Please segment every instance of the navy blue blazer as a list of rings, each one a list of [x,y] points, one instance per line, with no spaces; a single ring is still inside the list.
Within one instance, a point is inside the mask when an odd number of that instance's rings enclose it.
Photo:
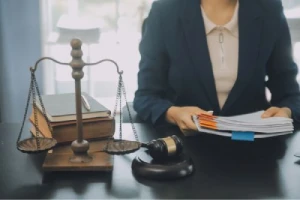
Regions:
[[[142,119],[155,124],[161,123],[164,119],[165,111],[172,106],[196,106],[205,110],[213,110],[216,115],[228,116],[252,112],[266,109],[271,106],[288,107],[292,110],[293,119],[298,122],[300,118],[300,98],[299,87],[296,81],[298,70],[297,65],[293,62],[290,34],[286,19],[283,13],[283,8],[280,0],[240,0],[239,15],[239,46],[238,77],[222,109],[219,107],[211,63],[207,43],[204,24],[200,8],[200,0],[161,0],[154,2],[147,20],[140,45],[141,60],[138,76],[138,88],[135,94],[134,103],[134,108]],[[266,86],[270,91],[273,97],[269,103],[266,98]]]

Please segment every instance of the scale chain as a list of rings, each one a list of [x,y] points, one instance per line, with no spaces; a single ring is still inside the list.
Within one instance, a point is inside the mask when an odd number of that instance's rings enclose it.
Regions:
[[[121,119],[122,121],[121,110],[122,103],[121,100],[121,95],[122,75],[119,75],[119,79],[117,89],[116,99],[113,115],[114,119],[117,113],[118,103],[120,107],[120,116],[119,131],[119,139],[122,139],[122,128]]]
[[[47,125],[50,131],[52,138],[53,136],[53,130],[51,126],[50,127],[50,122],[46,114],[46,110],[43,103],[39,89],[35,76],[34,74],[33,79],[35,86],[35,88],[37,92],[38,96],[42,109],[42,113],[45,119],[46,119]]]
[[[117,109],[118,102],[119,100],[120,106],[120,130],[119,135],[121,141],[122,139],[122,123],[121,125],[122,117],[121,107],[122,105],[122,92],[124,97],[124,98],[130,121],[134,135],[136,141],[139,141],[136,129],[135,128],[132,118],[128,104],[125,87],[122,75],[119,75],[118,87],[117,92],[116,102],[114,110],[114,112],[113,116],[115,117]]]
[[[34,121],[35,125],[34,123],[36,135],[36,137],[37,148],[39,151],[40,147],[39,133],[38,124],[37,111],[36,100],[35,89],[34,74],[32,74],[33,83],[32,88],[31,92],[32,90],[33,105],[34,117]]]
[[[121,79],[121,90],[122,88],[124,98],[128,113],[130,122],[131,124],[134,135],[136,141],[139,141],[136,129],[135,128],[132,118],[128,104],[127,98],[126,97],[126,93],[124,83],[122,77],[120,77]]]
[[[24,126],[27,116],[29,106],[31,97],[32,95],[32,102],[34,118],[34,125],[36,133],[36,140],[37,148],[39,151],[40,147],[40,135],[38,123],[37,110],[36,97],[36,93],[37,93],[42,109],[42,113],[45,118],[47,122],[48,127],[52,135],[53,135],[52,129],[50,125],[50,122],[47,116],[46,117],[46,112],[41,96],[34,72],[35,71],[31,71],[31,78],[29,90],[27,100],[25,111],[23,118],[21,129],[18,136],[17,143],[20,141]]]
[[[128,111],[129,117],[129,119],[131,124],[135,139],[137,142],[139,141],[137,133],[134,125],[130,111],[128,104],[128,101],[127,101],[125,88],[122,76],[120,73],[119,77],[117,89],[116,99],[113,113],[113,117],[114,119],[117,113],[118,103],[120,107],[120,115],[119,132],[119,138],[122,142],[122,113],[121,109],[122,105],[122,94],[123,94],[126,106]],[[107,142],[105,149],[107,152],[109,144],[112,140],[113,138],[110,137]]]
[[[31,80],[28,94],[27,101],[25,109],[25,112],[23,118],[22,124],[17,140],[17,145],[19,141],[20,141],[23,130],[27,115],[29,104],[31,96],[33,85],[33,81],[32,76],[33,76],[33,72],[31,72]]]
[[[120,80],[121,75],[120,74],[117,88],[116,97],[116,98],[113,114],[113,118],[115,118],[117,112],[119,97],[120,99],[120,82],[121,78]],[[107,142],[107,144],[105,148],[105,152],[106,151],[108,150],[108,146],[110,145],[108,145],[113,139],[114,138],[110,137]],[[120,126],[121,128],[121,123]]]
[[[121,87],[121,83],[120,81],[119,90],[119,104],[120,108],[119,117],[119,123],[120,121],[119,126],[120,126],[119,129],[120,130],[119,133],[119,139],[122,140],[122,109],[121,111],[122,105],[122,96]],[[120,75],[120,80],[122,80],[122,78]]]

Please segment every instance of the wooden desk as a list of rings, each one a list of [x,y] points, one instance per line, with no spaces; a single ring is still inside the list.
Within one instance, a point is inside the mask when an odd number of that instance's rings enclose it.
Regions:
[[[216,136],[204,135],[188,138],[184,138],[185,150],[194,160],[196,171],[193,175],[181,180],[160,182],[141,179],[133,176],[131,170],[131,162],[136,154],[132,154],[124,156],[114,156],[114,170],[110,172],[57,172],[44,175],[41,168],[45,154],[33,155],[23,154],[16,150],[15,143],[21,124],[0,124],[0,198],[53,199],[64,199],[68,198],[77,199],[86,199],[90,198],[103,199],[115,199],[124,198],[145,199],[206,198],[227,198],[231,199],[240,198],[277,198],[300,199],[300,167],[298,159],[292,155],[300,149],[300,133],[288,138],[258,140],[254,143],[248,142],[234,142],[229,139]],[[144,124],[135,124],[141,141],[148,141],[152,139],[176,133],[175,129],[159,132]],[[131,133],[130,124],[124,124],[124,133]],[[42,183],[43,178],[48,180]]]

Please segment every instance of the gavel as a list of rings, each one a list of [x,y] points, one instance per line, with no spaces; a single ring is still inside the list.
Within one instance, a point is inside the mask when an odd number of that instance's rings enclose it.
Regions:
[[[141,147],[146,149],[146,151],[139,154],[139,156],[136,156],[132,163],[132,170],[135,175],[153,179],[172,179],[177,178],[184,177],[191,174],[194,170],[193,162],[190,158],[184,155],[183,150],[183,143],[181,139],[175,135],[166,137],[153,140],[147,143],[143,143],[135,141],[129,141],[123,140],[111,142],[108,142],[107,146],[105,146],[104,151],[110,154],[118,155],[122,155],[135,152],[141,148]]]
[[[166,159],[179,157],[183,151],[183,143],[180,138],[175,135],[173,135],[168,137],[156,139],[151,141],[147,143],[143,143],[134,141],[130,141],[122,140],[113,142],[109,142],[105,148],[104,147],[104,151],[110,154],[121,155],[134,152],[138,150],[142,147],[147,149],[148,154],[155,160],[164,160]]]
[[[147,148],[148,150],[149,155],[155,160],[164,160],[166,159],[179,157],[182,154],[183,150],[183,143],[181,139],[175,135],[173,135],[171,136],[150,141],[149,143],[144,143],[140,146]]]
[[[175,135],[171,136],[150,141],[149,143],[142,143],[141,146],[147,149],[143,154],[143,152],[136,156],[132,163],[132,170],[134,175],[150,179],[163,180],[167,180],[180,178],[185,177],[192,174],[195,168],[191,158],[183,153],[183,143],[180,138]]]

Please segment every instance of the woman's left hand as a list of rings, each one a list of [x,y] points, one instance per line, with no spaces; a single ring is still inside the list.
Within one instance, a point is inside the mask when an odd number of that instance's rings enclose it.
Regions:
[[[282,117],[291,118],[292,114],[291,110],[289,108],[285,107],[280,108],[278,107],[272,107],[268,109],[262,114],[262,118],[277,117]]]

